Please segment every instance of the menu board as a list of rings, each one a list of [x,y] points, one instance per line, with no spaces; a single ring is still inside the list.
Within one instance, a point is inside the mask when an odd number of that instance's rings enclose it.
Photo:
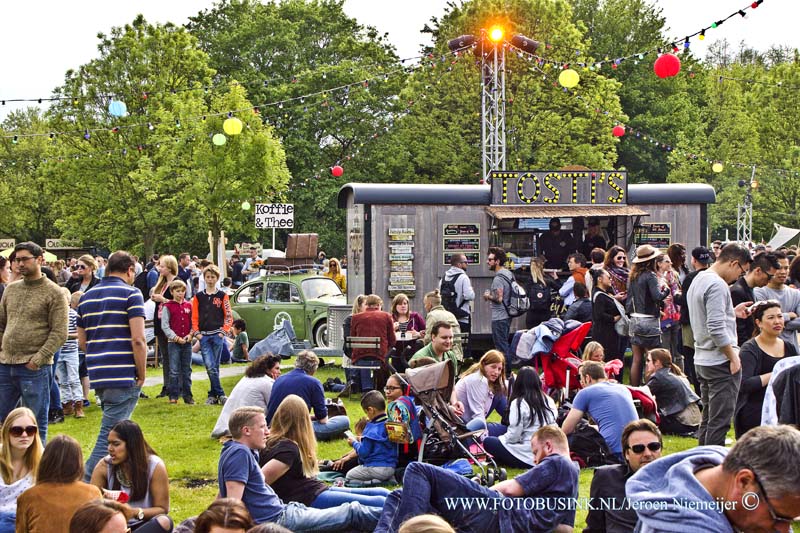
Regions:
[[[647,223],[641,223],[636,229],[636,244],[639,246],[647,244],[661,250],[666,250],[671,244],[671,223],[665,222],[661,222],[655,223],[649,222]]]
[[[463,253],[466,257],[468,264],[480,264],[480,224],[476,223],[472,224],[460,223],[455,224],[444,224],[442,233],[443,237],[443,265],[450,265],[450,260],[455,253]]]
[[[414,228],[390,228],[388,232],[389,263],[390,269],[388,291],[392,298],[399,293],[403,293],[410,297],[414,297],[416,289],[415,278],[413,270],[414,250],[415,244],[414,240],[415,234]]]

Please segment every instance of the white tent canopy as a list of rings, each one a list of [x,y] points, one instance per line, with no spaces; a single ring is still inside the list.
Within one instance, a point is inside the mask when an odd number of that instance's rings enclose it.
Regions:
[[[774,227],[776,232],[766,246],[771,246],[774,250],[784,245],[796,237],[800,233],[800,229],[791,228],[782,226],[774,222]]]

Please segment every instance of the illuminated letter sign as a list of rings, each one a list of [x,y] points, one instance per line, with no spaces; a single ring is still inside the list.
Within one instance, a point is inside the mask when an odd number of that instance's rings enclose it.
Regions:
[[[492,195],[492,205],[627,205],[627,176],[625,171],[588,171],[499,171],[491,173]]]

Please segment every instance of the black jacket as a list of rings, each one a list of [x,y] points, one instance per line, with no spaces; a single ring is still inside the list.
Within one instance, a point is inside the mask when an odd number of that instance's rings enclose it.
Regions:
[[[655,398],[658,406],[659,414],[663,417],[674,415],[679,413],[691,404],[697,402],[699,398],[690,387],[686,381],[675,375],[667,368],[661,368],[654,373],[648,381],[647,385]]]
[[[589,322],[592,320],[592,301],[588,298],[581,298],[573,302],[568,309],[563,318],[565,322],[570,319],[578,321],[582,323]]]
[[[590,489],[590,497],[595,505],[589,510],[586,520],[586,527],[582,533],[629,533],[633,531],[638,520],[637,512],[630,506],[626,505],[625,492],[625,484],[632,474],[627,464],[603,466],[595,469]],[[616,501],[613,505],[612,500]]]
[[[693,280],[697,275],[697,274],[705,269],[691,271],[684,279],[681,285],[681,291],[680,295],[674,295],[674,304],[681,306],[681,312],[680,323],[683,325],[690,325],[689,318],[689,309],[687,297],[689,288]]]
[[[645,271],[640,274],[629,284],[628,297],[628,308],[627,310],[629,314],[636,313],[659,317],[660,315],[660,304],[670,293],[669,288],[659,289],[658,280],[656,274],[650,271]]]
[[[83,278],[81,277],[75,278],[71,277],[69,281],[64,286],[71,292],[69,293],[74,293],[79,291],[83,282]],[[93,275],[88,287],[85,292],[99,283],[100,279]]]
[[[744,302],[755,302],[755,297],[753,288],[749,287],[744,277],[740,277],[730,288],[732,303],[734,307]],[[751,316],[744,319],[740,318],[736,319],[737,334],[738,340],[738,346],[741,346],[752,337],[754,329],[754,318]]]

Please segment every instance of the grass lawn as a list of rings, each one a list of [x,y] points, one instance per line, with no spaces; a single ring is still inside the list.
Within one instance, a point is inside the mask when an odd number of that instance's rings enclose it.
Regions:
[[[170,476],[171,515],[176,522],[198,514],[212,502],[217,493],[216,475],[218,458],[221,445],[209,435],[221,410],[220,406],[203,406],[208,390],[208,380],[193,382],[193,392],[197,405],[188,407],[182,403],[170,405],[165,398],[155,399],[161,386],[145,387],[144,391],[152,399],[140,400],[133,416],[134,420],[140,424],[148,441],[165,462]],[[86,418],[81,420],[70,418],[65,423],[50,426],[49,435],[65,433],[75,437],[82,445],[85,458],[90,454],[99,430],[101,414],[99,408],[93,404],[86,412]],[[345,439],[329,442],[320,442],[318,454],[321,459],[336,459],[350,449]],[[687,449],[696,445],[696,440],[676,437],[666,437],[664,449],[667,454]],[[359,403],[359,397],[355,395],[349,400],[344,400],[352,424],[363,415]],[[591,470],[582,470],[580,477],[579,497],[588,497],[592,474]],[[320,369],[317,375],[323,382],[329,377],[342,376],[341,368],[328,367]],[[223,388],[229,393],[241,376],[222,378]],[[585,524],[586,511],[577,511],[576,530],[582,529]],[[148,377],[160,376],[161,369],[148,369]],[[523,471],[511,469],[508,473],[510,478]],[[196,372],[202,367],[193,367]]]

